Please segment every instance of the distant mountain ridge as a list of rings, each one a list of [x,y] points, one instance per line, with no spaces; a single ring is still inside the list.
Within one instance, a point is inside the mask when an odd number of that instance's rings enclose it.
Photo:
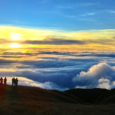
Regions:
[[[93,89],[73,89],[65,91],[67,93],[77,97],[77,98],[81,99],[84,103],[93,104],[104,104],[115,103],[115,89],[110,89],[112,90],[103,89],[95,88]]]

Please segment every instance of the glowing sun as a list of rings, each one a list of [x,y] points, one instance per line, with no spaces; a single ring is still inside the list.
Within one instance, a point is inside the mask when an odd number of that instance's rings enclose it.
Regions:
[[[10,33],[11,36],[9,37],[13,40],[17,40],[22,39],[21,36],[24,36],[18,33]]]
[[[12,44],[8,46],[11,48],[19,48],[23,46],[21,45],[20,45],[17,43],[12,43]]]

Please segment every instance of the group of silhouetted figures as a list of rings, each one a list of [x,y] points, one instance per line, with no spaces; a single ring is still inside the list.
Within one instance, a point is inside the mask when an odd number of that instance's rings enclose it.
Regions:
[[[5,76],[4,80],[1,76],[0,81],[0,85],[4,85],[2,84],[6,85],[7,80]]]
[[[4,85],[2,84],[6,85],[7,83],[7,78],[5,76],[4,80],[1,76],[0,81],[0,85]],[[12,86],[17,86],[18,84],[18,78],[12,78]]]
[[[18,78],[12,78],[12,86],[15,86],[13,85],[17,86],[18,84]]]

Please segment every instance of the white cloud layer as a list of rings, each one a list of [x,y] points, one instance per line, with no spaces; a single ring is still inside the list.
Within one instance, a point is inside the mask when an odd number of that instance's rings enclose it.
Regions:
[[[54,89],[62,91],[69,89],[67,88],[62,88],[59,86],[51,82],[46,82],[42,83],[31,80],[23,77],[17,77],[19,81],[18,80],[18,85],[25,86],[36,87],[40,87],[40,88],[53,90]],[[8,85],[12,85],[12,78],[14,77],[7,77],[7,83]],[[4,77],[3,78],[4,80]]]
[[[87,52],[81,53],[55,52],[41,52],[32,57],[32,55],[26,56],[29,58],[26,58],[22,56],[17,58],[18,57],[12,57],[5,55],[0,57],[0,77],[6,77],[10,80],[8,80],[8,84],[11,84],[11,78],[14,77],[18,77],[19,81],[19,85],[31,86],[44,88],[47,89],[51,89],[64,90],[74,88],[103,88],[110,89],[115,87],[115,58],[114,60],[115,54],[113,53],[91,53]]]
[[[83,71],[79,73],[81,74],[77,74],[73,79],[73,82],[77,84],[76,85],[78,84],[79,88],[81,85],[81,87],[83,86],[87,88],[95,88],[95,87],[99,88],[103,88],[110,89],[114,87],[115,87],[114,81],[115,79],[115,66],[111,66],[105,63],[100,63],[95,65],[94,65],[90,68],[89,69],[87,72]]]

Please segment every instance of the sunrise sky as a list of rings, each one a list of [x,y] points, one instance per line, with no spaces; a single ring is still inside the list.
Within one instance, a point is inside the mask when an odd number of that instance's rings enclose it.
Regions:
[[[7,77],[9,83],[11,86],[11,79],[14,77],[18,77],[19,81],[19,85],[40,87],[47,89],[56,89],[61,91],[74,88],[103,88],[110,89],[115,88],[115,0],[0,0],[0,77]]]
[[[86,50],[91,51],[107,51],[111,49],[111,52],[115,50],[115,14],[115,4],[114,0],[81,0],[66,0],[30,0],[1,0],[0,3],[0,44],[0,49],[4,49],[6,50],[19,48],[24,50],[25,49],[34,49],[34,51],[40,50],[63,51],[71,51],[69,52],[84,51]]]

